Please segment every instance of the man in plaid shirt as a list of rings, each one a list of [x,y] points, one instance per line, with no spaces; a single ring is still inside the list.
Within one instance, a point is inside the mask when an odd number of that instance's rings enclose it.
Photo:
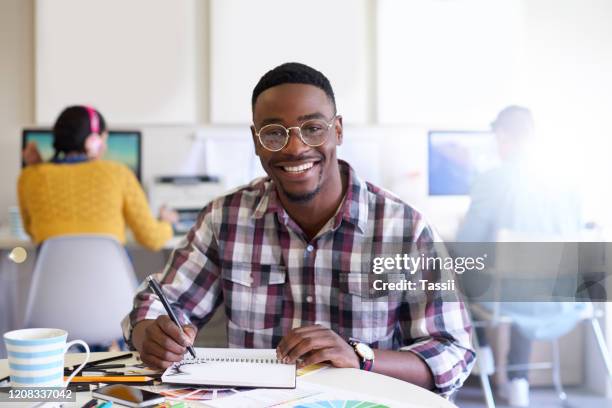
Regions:
[[[252,98],[253,122],[251,128],[255,150],[268,176],[212,201],[202,210],[197,222],[173,254],[160,280],[164,291],[183,322],[185,335],[170,321],[157,297],[145,288],[137,294],[134,309],[124,321],[125,338],[141,353],[142,360],[150,366],[165,367],[182,359],[188,345],[192,344],[198,328],[205,324],[218,306],[223,305],[228,319],[229,347],[276,348],[280,359],[304,365],[326,361],[337,367],[364,368],[401,379],[448,396],[463,384],[475,360],[470,341],[471,327],[463,304],[453,293],[452,297],[432,293],[420,298],[374,290],[364,283],[372,273],[372,259],[382,255],[393,256],[390,247],[398,253],[433,252],[434,234],[418,212],[389,193],[361,180],[347,163],[337,159],[336,149],[343,139],[342,117],[337,114],[333,91],[328,80],[322,73],[302,64],[288,63],[275,68],[264,75],[254,89]]]

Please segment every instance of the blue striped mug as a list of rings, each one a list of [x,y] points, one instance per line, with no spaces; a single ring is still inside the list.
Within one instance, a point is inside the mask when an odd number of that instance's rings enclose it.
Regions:
[[[81,340],[76,340],[66,343],[68,334],[66,331],[60,329],[42,328],[32,328],[5,332],[4,337],[8,358],[11,387],[65,387],[87,362],[90,356],[88,344]],[[85,361],[64,382],[64,355],[69,348],[76,344],[82,345],[86,351]]]

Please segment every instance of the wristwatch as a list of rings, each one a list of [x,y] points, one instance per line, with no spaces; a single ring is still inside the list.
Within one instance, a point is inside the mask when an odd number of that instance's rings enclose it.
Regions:
[[[357,339],[349,338],[348,342],[353,348],[359,359],[360,365],[360,369],[368,371],[372,371],[372,368],[375,356],[373,350],[366,344],[361,342]]]

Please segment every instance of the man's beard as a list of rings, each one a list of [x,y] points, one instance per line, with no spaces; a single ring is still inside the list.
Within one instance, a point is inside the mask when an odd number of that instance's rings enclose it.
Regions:
[[[316,188],[313,191],[301,194],[297,194],[291,193],[283,189],[283,191],[286,197],[291,201],[295,203],[306,203],[313,199],[320,191],[321,190],[321,186],[319,183]]]

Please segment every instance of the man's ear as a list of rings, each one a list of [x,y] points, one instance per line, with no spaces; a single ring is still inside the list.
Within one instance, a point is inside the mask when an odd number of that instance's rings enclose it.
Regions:
[[[250,128],[254,145],[254,150],[256,155],[259,156],[259,147],[258,138],[255,131],[254,125],[251,125]]]
[[[335,121],[335,130],[337,143],[335,144],[338,146],[342,144],[343,140],[343,129],[342,116],[338,115]]]

